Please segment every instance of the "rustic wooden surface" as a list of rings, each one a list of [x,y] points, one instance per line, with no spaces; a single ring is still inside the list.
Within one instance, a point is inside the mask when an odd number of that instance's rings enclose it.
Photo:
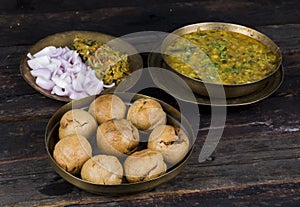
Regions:
[[[0,206],[71,206],[75,205],[100,206],[230,206],[300,206],[300,57],[300,5],[298,0],[283,1],[275,0],[233,1],[197,1],[193,0],[183,1],[179,0],[153,1],[99,1],[95,0],[83,1],[49,0],[45,1],[29,0],[3,0],[0,9],[0,127],[1,134],[0,155]],[[128,196],[112,197],[95,195],[82,191],[63,180],[51,167],[46,154],[44,140],[45,127],[50,116],[64,103],[44,97],[29,86],[23,79],[19,71],[19,63],[28,48],[41,38],[59,32],[71,30],[86,30],[97,31],[117,36],[143,31],[160,31],[169,32],[176,28],[187,24],[207,21],[220,21],[240,24],[254,28],[266,34],[278,44],[282,51],[285,76],[282,86],[271,97],[252,105],[228,108],[226,124],[223,136],[210,161],[199,164],[197,160],[203,142],[207,134],[210,121],[209,107],[200,106],[201,124],[195,149],[187,166],[177,177],[149,192]]]

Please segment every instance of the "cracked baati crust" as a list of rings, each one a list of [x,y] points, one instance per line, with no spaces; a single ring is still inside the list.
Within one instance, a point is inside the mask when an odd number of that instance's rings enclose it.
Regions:
[[[88,139],[90,139],[95,133],[98,126],[98,125],[96,121],[92,115],[88,112],[82,109],[74,109],[66,112],[62,117],[60,121],[59,134],[59,138],[61,139],[69,135],[76,134],[82,135]]]
[[[146,130],[150,130],[154,128],[159,125],[165,124],[167,119],[166,118],[166,114],[163,109],[159,102],[149,98],[142,98],[137,100],[129,107],[127,115],[127,119],[131,121],[137,128],[144,131]]]
[[[161,152],[166,162],[167,162],[171,164],[175,164],[181,161],[184,157],[188,151],[189,147],[189,140],[187,136],[181,128],[179,128],[169,125],[163,125],[156,127],[150,134],[147,146],[148,148],[156,151]]]
[[[132,183],[133,182],[145,181],[150,180],[159,176],[165,173],[167,169],[167,165],[164,161],[163,156],[159,152],[148,149],[143,149],[145,150],[138,151],[127,157],[127,158],[124,163],[124,168],[125,174],[127,181]]]

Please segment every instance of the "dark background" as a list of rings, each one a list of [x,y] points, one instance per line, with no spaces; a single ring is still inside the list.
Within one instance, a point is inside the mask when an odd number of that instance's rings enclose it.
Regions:
[[[110,1],[88,0],[84,1],[46,0],[2,0],[0,6],[0,206],[38,206],[42,205],[65,206],[85,205],[94,206],[175,206],[196,206],[201,204],[208,206],[300,206],[300,128],[300,107],[300,5],[298,0],[279,1],[263,0],[194,1],[186,0],[144,1],[114,0]],[[148,31],[159,31],[168,32],[187,24],[209,21],[219,21],[240,24],[253,28],[269,36],[280,48],[283,56],[284,82],[276,92],[266,99],[251,105],[228,108],[225,130],[221,140],[213,154],[212,159],[204,163],[198,163],[198,157],[210,125],[210,107],[199,106],[201,114],[201,124],[193,153],[186,168],[175,178],[149,192],[135,195],[118,197],[98,196],[85,192],[64,181],[51,167],[46,153],[44,139],[45,129],[50,116],[65,103],[47,98],[36,91],[25,82],[19,71],[20,61],[30,47],[42,38],[55,33],[72,30],[85,30],[96,31],[116,36],[120,36],[135,32]]]

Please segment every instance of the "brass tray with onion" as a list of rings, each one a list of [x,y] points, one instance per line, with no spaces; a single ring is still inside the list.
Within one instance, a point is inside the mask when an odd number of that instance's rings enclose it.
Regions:
[[[132,45],[124,41],[119,38],[106,34],[98,32],[90,31],[67,31],[65,32],[53,34],[42,39],[33,45],[26,53],[21,60],[20,65],[20,70],[21,74],[27,83],[36,90],[42,94],[50,98],[61,101],[68,102],[73,100],[69,96],[63,95],[58,95],[54,93],[51,93],[51,90],[40,87],[36,82],[36,78],[31,73],[32,69],[29,67],[28,62],[31,56],[39,52],[43,49],[50,46],[52,47],[61,48],[70,47],[74,42],[75,38],[82,38],[87,41],[92,41],[98,44],[104,45],[111,48],[116,51],[124,54],[128,54],[128,61],[129,67],[128,69],[129,73],[134,71],[143,67],[143,62],[141,57]],[[110,88],[105,88],[104,86],[103,90],[113,90],[114,87]],[[81,60],[86,64],[88,60]]]

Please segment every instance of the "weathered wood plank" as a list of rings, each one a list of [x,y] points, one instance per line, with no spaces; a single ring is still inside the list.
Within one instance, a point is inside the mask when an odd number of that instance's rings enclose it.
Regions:
[[[158,193],[152,193],[141,195],[128,196],[127,199],[117,198],[104,199],[98,196],[93,198],[89,198],[78,200],[77,199],[71,200],[60,200],[58,204],[51,203],[51,201],[44,199],[39,201],[38,204],[34,205],[28,202],[23,202],[14,206],[34,206],[39,205],[56,206],[155,206],[211,206],[273,206],[274,204],[277,206],[295,206],[299,205],[299,190],[293,190],[295,189],[299,189],[299,183],[292,183],[290,184],[273,184],[269,185],[247,186],[240,187],[237,189],[227,188],[221,189],[213,189],[209,191],[203,190],[192,190]]]
[[[0,194],[1,206],[59,206],[63,205],[114,206],[194,206],[198,205],[213,206],[300,206],[300,200],[300,144],[299,111],[300,91],[299,85],[300,69],[300,23],[300,5],[297,0],[281,1],[262,0],[246,1],[225,1],[167,0],[162,3],[158,0],[142,1],[105,1],[92,0],[88,2],[60,0],[34,1],[4,0],[0,6],[0,128],[1,133],[0,158]],[[92,30],[119,36],[134,32],[153,30],[169,32],[178,27],[192,23],[206,21],[220,21],[236,23],[251,27],[265,33],[280,46],[283,56],[283,64],[285,72],[285,80],[281,87],[270,97],[258,103],[247,106],[228,108],[224,133],[210,160],[203,163],[198,163],[198,157],[210,125],[210,108],[200,106],[201,123],[195,149],[187,166],[177,177],[149,192],[130,196],[113,197],[93,195],[75,188],[57,175],[51,167],[46,154],[44,140],[45,127],[51,115],[64,103],[47,98],[32,89],[22,78],[19,72],[19,63],[28,48],[43,37],[58,32],[70,30]]]
[[[273,182],[274,184],[294,183],[298,186],[300,181],[299,171],[300,165],[295,165],[295,160],[287,156],[293,157],[293,150],[286,151],[287,158],[279,158],[281,149],[278,149],[270,154],[270,151],[266,151],[264,155],[268,158],[251,159],[256,152],[245,152],[243,158],[250,157],[246,163],[234,162],[234,157],[227,153],[222,154],[216,151],[216,159],[210,162],[201,164],[197,163],[197,153],[195,152],[187,167],[175,178],[169,182],[158,187],[149,193],[139,194],[132,196],[128,196],[124,201],[122,197],[112,198],[108,196],[97,196],[87,193],[76,188],[62,180],[51,168],[47,158],[42,157],[10,162],[3,162],[1,165],[1,177],[0,182],[2,189],[5,189],[5,193],[0,191],[0,197],[3,205],[13,205],[19,203],[25,203],[29,195],[31,199],[31,204],[33,201],[36,205],[56,203],[61,205],[63,203],[69,204],[84,203],[106,203],[115,200],[115,202],[131,202],[130,199],[136,200],[145,199],[145,196],[155,197],[159,196],[163,193],[167,196],[176,192],[187,193],[195,191],[197,192],[201,191],[206,197],[211,191],[221,189],[225,190],[230,189],[238,194],[239,188],[247,188],[252,185],[255,190],[259,186],[268,184]],[[228,161],[220,163],[218,158]],[[164,198],[163,202],[168,202],[168,198]],[[4,195],[15,195],[12,197],[7,197]],[[270,157],[274,154],[275,158]],[[245,197],[245,194],[240,195]]]
[[[299,118],[300,112],[298,107],[299,97],[271,97],[254,106],[244,107],[236,109],[229,109],[227,115],[225,128],[221,139],[240,139],[240,137],[252,139],[253,137],[270,136],[280,136],[291,132],[296,133],[300,133],[299,124]],[[22,142],[35,146],[37,140],[43,140],[46,124],[52,115],[63,103],[55,101],[38,94],[32,96],[20,96],[12,99],[12,101],[1,104],[0,117],[1,123],[0,127],[2,134],[3,143],[0,147],[1,151],[5,151],[11,146],[15,150],[11,151],[6,155],[1,158],[11,159],[15,156],[22,157],[22,153],[18,154],[19,148],[30,151],[30,147]],[[210,125],[210,115],[206,113],[200,113],[200,128],[198,138],[201,142],[205,139]],[[12,146],[11,143],[12,140],[20,140]],[[283,119],[288,114],[289,120]],[[32,104],[40,106],[35,108]],[[277,104],[272,104],[275,100]],[[12,157],[7,157],[9,153]]]
[[[0,104],[0,122],[11,122],[27,120],[32,120],[42,118],[49,118],[53,115],[55,111],[65,103],[53,100],[44,96],[37,92],[32,89],[31,93],[27,94],[21,94],[18,96],[10,96],[8,95],[4,98]]]
[[[196,22],[215,21],[220,21],[236,23],[256,28],[266,25],[275,25],[275,27],[285,24],[299,24],[299,5],[297,1],[281,2],[276,2],[276,8],[265,6],[272,3],[272,1],[257,1],[253,2],[245,1],[229,1],[225,4],[221,2],[201,1],[192,1],[190,2],[176,2],[161,4],[150,3],[143,5],[145,3],[116,5],[115,7],[96,7],[91,10],[78,10],[70,8],[62,7],[58,10],[48,9],[49,4],[44,4],[44,10],[34,9],[23,14],[21,9],[19,14],[12,15],[6,14],[0,15],[0,30],[2,34],[11,34],[2,36],[1,46],[26,44],[24,45],[32,44],[36,41],[48,35],[58,32],[70,30],[89,30],[98,31],[118,36],[140,31],[163,31],[168,32],[187,24]],[[39,28],[33,33],[32,28]],[[276,14],[276,18],[265,18],[272,17]],[[267,35],[271,35],[266,29]],[[36,4],[37,7],[41,4]],[[55,0],[55,4],[58,4]]]
[[[60,105],[54,101],[49,100],[37,92],[27,84],[20,74],[19,69],[19,59],[25,51],[24,47],[16,50],[17,56],[13,55],[14,50],[12,47],[7,50],[13,54],[8,57],[10,58],[5,58],[5,54],[0,53],[0,59],[5,59],[0,65],[0,82],[1,84],[0,89],[1,99],[0,105],[1,107],[0,120],[6,116],[6,120],[9,117],[18,119],[18,116],[24,116],[24,108],[28,108],[33,107],[30,105],[43,104],[47,107],[55,106],[55,110]],[[271,103],[270,100],[274,100],[273,97],[283,103],[277,105],[277,110],[275,106],[271,106],[277,111],[287,110],[291,110],[291,112],[284,112],[294,114],[293,110],[298,111],[297,104],[298,100],[296,97],[299,96],[300,90],[298,87],[299,79],[299,70],[298,70],[300,55],[290,55],[286,54],[283,65],[284,63],[285,77],[284,82],[277,92],[268,99],[251,106],[239,107],[239,110],[249,110],[258,115],[256,107],[262,107],[260,111],[264,113],[272,113],[272,111],[268,109],[267,103]],[[287,106],[290,105],[289,100],[294,101],[295,101],[291,109]],[[47,111],[43,110],[43,106],[36,109],[45,111],[39,113],[47,113]],[[15,107],[22,104],[23,108]],[[52,108],[51,112],[55,112]],[[294,100],[290,96],[294,97]],[[235,109],[231,111],[237,111]],[[263,107],[266,107],[264,110]],[[16,65],[16,61],[18,61]]]
[[[0,163],[3,162],[21,159],[25,159],[33,157],[45,156],[45,148],[44,135],[46,127],[48,120],[46,119],[39,119],[37,120],[29,120],[21,122],[13,122],[1,123],[0,127],[1,135],[0,158]]]

